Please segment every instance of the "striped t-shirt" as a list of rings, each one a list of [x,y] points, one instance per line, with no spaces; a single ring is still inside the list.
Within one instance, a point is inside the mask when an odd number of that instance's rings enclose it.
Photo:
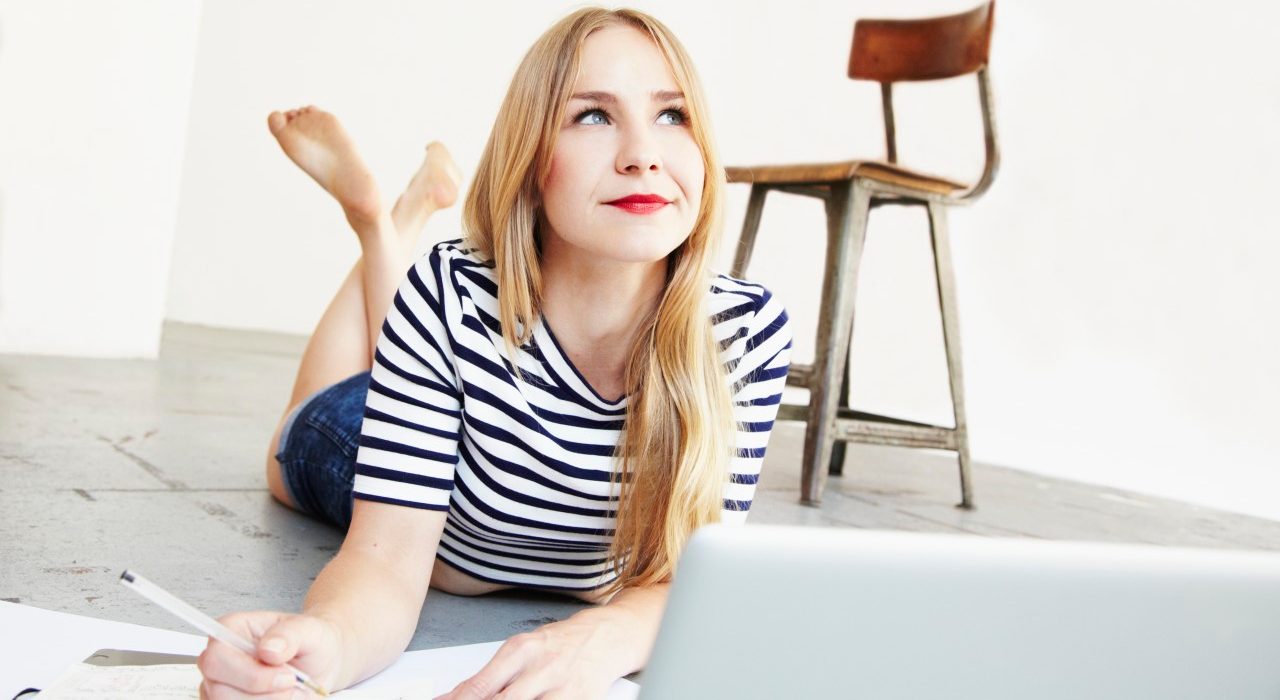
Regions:
[[[457,240],[438,244],[410,269],[386,318],[376,350],[362,428],[353,491],[356,498],[449,512],[436,556],[455,568],[482,581],[526,587],[579,591],[597,589],[614,579],[606,554],[614,532],[619,485],[609,484],[628,397],[611,401],[598,395],[570,362],[543,319],[535,322],[531,341],[515,350],[520,380],[508,360],[499,322],[494,268]],[[723,522],[743,522],[750,506],[789,366],[791,335],[787,313],[764,287],[721,275],[711,281],[708,304],[731,388],[734,418],[739,425],[724,491]]]

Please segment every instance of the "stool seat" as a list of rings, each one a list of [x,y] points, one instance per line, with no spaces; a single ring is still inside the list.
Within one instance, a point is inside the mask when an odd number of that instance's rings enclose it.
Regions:
[[[826,184],[847,181],[857,176],[914,190],[949,196],[970,186],[942,178],[913,171],[898,165],[880,161],[852,160],[838,162],[801,164],[745,166],[732,166],[725,169],[727,181],[733,183],[769,184],[778,185],[803,185]]]

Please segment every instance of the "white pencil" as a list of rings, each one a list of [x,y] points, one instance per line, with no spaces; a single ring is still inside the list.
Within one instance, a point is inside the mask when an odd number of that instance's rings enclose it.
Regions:
[[[213,619],[136,573],[126,569],[121,575],[120,580],[122,584],[185,621],[211,637],[233,646],[256,659],[257,658],[255,645]],[[284,668],[294,674],[299,687],[311,690],[321,696],[330,695],[325,689],[313,682],[307,674],[285,663]]]

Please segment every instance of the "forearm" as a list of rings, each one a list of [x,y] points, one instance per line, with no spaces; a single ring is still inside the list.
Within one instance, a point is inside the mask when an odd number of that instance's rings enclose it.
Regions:
[[[617,665],[614,670],[618,678],[644,668],[650,658],[671,584],[660,584],[651,586],[625,589],[616,594],[607,604],[581,611],[574,616],[598,624],[610,639],[616,652],[611,658],[616,659]]]
[[[342,661],[333,682],[334,688],[344,688],[376,673],[390,664],[405,650],[415,630],[425,595],[426,583],[409,581],[382,556],[363,550],[344,547],[324,568],[313,583],[304,601],[303,612],[329,621],[339,629],[342,640]]]

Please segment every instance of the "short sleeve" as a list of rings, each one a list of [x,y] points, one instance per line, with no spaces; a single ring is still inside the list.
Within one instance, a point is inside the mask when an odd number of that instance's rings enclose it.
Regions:
[[[353,492],[355,498],[435,510],[448,510],[458,456],[461,420],[461,395],[446,318],[449,305],[456,302],[447,291],[452,288],[441,246],[435,248],[409,270],[385,319],[376,349],[357,454]]]
[[[730,463],[729,482],[726,486],[722,521],[731,524],[744,522],[753,500],[767,445],[781,401],[790,362],[792,335],[789,317],[779,301],[766,289],[755,287],[760,293],[755,309],[736,344],[741,348],[741,354],[729,362],[729,380],[734,388],[732,398],[734,419],[737,424],[734,453]]]

